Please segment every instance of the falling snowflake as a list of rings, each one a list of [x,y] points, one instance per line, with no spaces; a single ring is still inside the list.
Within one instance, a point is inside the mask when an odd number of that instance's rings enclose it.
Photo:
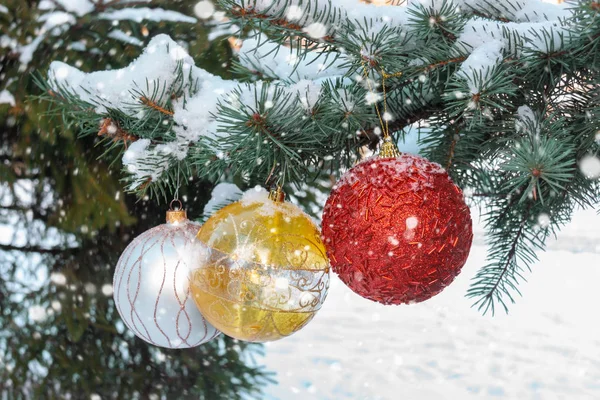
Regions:
[[[303,12],[301,8],[295,5],[293,5],[289,7],[287,11],[286,16],[288,20],[296,20],[301,18],[303,14]]]
[[[30,307],[28,311],[30,319],[35,322],[39,322],[44,321],[47,317],[48,315],[45,308],[39,305],[35,305]]]
[[[546,213],[542,213],[538,215],[537,221],[541,228],[546,228],[550,225],[551,221],[550,215]]]
[[[106,296],[111,296],[113,293],[113,288],[112,284],[107,284],[104,284],[101,289],[102,293]]]
[[[319,39],[324,37],[327,33],[327,28],[324,24],[316,22],[309,25],[305,28],[302,30],[305,32],[312,38]]]
[[[381,101],[382,97],[380,94],[372,91],[370,91],[365,95],[365,99],[368,105],[374,104],[380,101]]]
[[[600,177],[600,160],[598,157],[591,155],[586,155],[580,160],[579,165],[581,171],[583,175],[590,179],[595,179]]]
[[[203,19],[207,19],[214,15],[215,9],[215,8],[212,2],[205,0],[203,0],[199,2],[194,6],[194,12],[197,17]]]
[[[55,272],[50,275],[50,279],[52,283],[58,286],[61,286],[66,284],[66,278],[64,274]]]

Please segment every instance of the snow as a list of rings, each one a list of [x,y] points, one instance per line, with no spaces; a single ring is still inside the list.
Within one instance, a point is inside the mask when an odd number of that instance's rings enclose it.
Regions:
[[[546,228],[550,226],[551,222],[551,218],[549,214],[545,213],[542,213],[538,215],[537,221],[540,227],[542,228]]]
[[[194,7],[194,14],[199,18],[203,19],[207,19],[212,17],[215,11],[215,8],[212,2],[207,0],[202,0],[197,3]]]
[[[8,9],[6,6],[0,4],[0,13],[8,13],[9,10]]]
[[[467,80],[469,88],[472,94],[478,93],[480,89],[484,88],[495,67],[502,59],[503,44],[499,41],[490,41],[474,50],[466,60],[461,64],[458,75],[463,77]]]
[[[309,51],[304,57],[300,57],[297,49],[284,47],[270,40],[263,35],[258,35],[245,39],[239,53],[240,63],[250,70],[256,70],[267,76],[286,81],[296,82],[303,79],[334,78],[343,76],[347,71],[343,64],[348,61],[342,56],[334,60],[332,56],[323,55],[316,51]]]
[[[366,104],[371,105],[377,103],[383,99],[382,95],[377,92],[369,91],[368,91],[365,96],[365,98]]]
[[[197,19],[192,17],[187,16],[178,12],[170,10],[165,10],[161,8],[151,8],[144,7],[140,8],[129,8],[105,12],[98,14],[99,19],[122,21],[120,20],[130,20],[138,22],[141,22],[145,20],[158,22],[163,21],[193,23],[197,23]]]
[[[106,296],[112,296],[113,294],[113,285],[109,283],[105,283],[107,284],[103,284],[101,288],[101,292]]]
[[[539,125],[538,121],[534,112],[528,105],[523,105],[517,108],[517,118],[515,121],[515,128],[517,132],[525,132],[529,131],[533,127],[535,127],[536,131],[535,133],[539,133]],[[529,133],[534,133],[533,131]]]
[[[53,1],[49,0],[42,0],[39,5],[39,10],[51,10],[55,9],[57,5],[61,7],[67,11],[75,14],[80,17],[86,15],[94,10],[94,4],[89,0],[57,0]]]
[[[303,13],[302,9],[299,6],[295,5],[291,5],[288,9],[286,13],[286,17],[291,21],[295,21],[300,19],[302,17]]]
[[[34,322],[41,322],[45,320],[48,316],[48,314],[45,308],[39,305],[34,305],[29,308],[28,312],[29,314],[29,318]]]
[[[140,46],[144,44],[143,43],[142,41],[130,35],[119,29],[115,29],[110,32],[107,36],[110,38],[118,40],[127,44],[131,44],[136,46]]]
[[[125,152],[122,159],[125,166],[135,165],[140,158],[143,158],[145,150],[147,149],[151,142],[149,139],[141,139],[132,143]]]
[[[600,277],[600,217],[592,210],[577,212],[573,220],[549,246],[549,251],[540,255],[540,261],[532,266],[533,273],[527,274],[528,282],[519,287],[523,293],[511,307],[509,315],[481,316],[464,296],[471,278],[485,261],[486,253],[482,224],[475,225],[474,247],[463,271],[447,289],[427,302],[408,306],[385,306],[363,299],[355,294],[333,275],[329,295],[322,308],[306,327],[289,338],[266,344],[266,356],[258,362],[265,362],[268,370],[276,371],[279,384],[266,387],[267,399],[368,399],[395,400],[400,398],[426,400],[441,399],[592,399],[600,397],[600,365],[597,358],[600,348],[598,320],[593,316],[600,297],[596,287]]]
[[[7,90],[3,90],[1,91],[0,92],[0,104],[8,104],[12,106],[15,106],[16,104],[14,96]]]
[[[20,54],[19,59],[20,63],[25,66],[29,64],[33,58],[33,56],[38,47],[46,37],[47,33],[60,34],[65,30],[67,26],[75,23],[75,19],[74,16],[68,13],[60,11],[46,13],[39,17],[39,20],[44,22],[37,36],[29,44],[20,46],[16,42],[12,49]]]
[[[362,24],[367,17],[373,21],[371,27],[374,33],[382,29],[385,23],[400,26],[408,25],[409,17],[406,7],[381,7],[371,4],[366,4],[353,0],[314,1],[306,2],[299,0],[292,0],[284,2],[273,2],[269,0],[257,0],[249,2],[239,0],[237,4],[241,7],[252,7],[255,11],[273,16],[282,13],[290,20],[305,28],[312,26],[309,30],[309,34],[316,33],[320,38],[324,27],[329,34],[334,34],[337,29],[342,26],[341,22],[347,19],[354,23]],[[312,25],[316,23],[324,26]]]
[[[418,218],[413,216],[406,219],[406,226],[407,230],[411,230],[416,228],[418,224]]]
[[[53,284],[59,286],[63,286],[66,284],[67,280],[65,275],[59,272],[54,272],[50,274],[50,279]]]
[[[39,21],[44,22],[36,36],[28,44],[20,44],[14,39],[7,35],[3,35],[0,39],[0,47],[8,47],[20,54],[19,60],[24,67],[31,62],[38,47],[49,35],[54,36],[59,35],[76,22],[76,17],[81,17],[94,11],[95,7],[91,0],[42,0],[39,5],[39,10],[48,11],[39,16]],[[126,8],[99,13],[96,18],[114,21],[129,20],[140,22],[145,20],[158,22],[165,21],[191,23],[196,23],[197,19],[175,11],[156,8],[140,7],[142,8]],[[136,39],[130,37],[118,30],[113,30],[107,36],[130,44],[139,45],[143,44]],[[132,0],[121,0],[119,4],[124,4],[132,3]],[[151,0],[141,0],[146,3]]]
[[[155,145],[140,141],[124,154],[124,163],[133,179],[130,189],[134,189],[148,179],[156,180],[177,160],[184,159],[191,143],[206,137],[216,139],[228,132],[228,121],[224,115],[216,119],[219,104],[251,113],[259,109],[261,96],[255,94],[265,91],[266,105],[274,104],[277,100],[291,98],[298,106],[310,111],[318,99],[323,85],[330,82],[324,73],[317,81],[299,79],[295,81],[290,80],[291,86],[284,82],[277,81],[267,86],[261,81],[250,84],[241,84],[234,80],[225,80],[195,66],[193,60],[184,48],[165,35],[158,35],[151,40],[141,56],[123,69],[85,73],[64,63],[56,61],[51,64],[49,72],[50,82],[55,89],[66,88],[82,100],[95,105],[97,114],[105,115],[108,108],[120,110],[128,114],[143,117],[145,111],[139,107],[143,93],[162,93],[152,100],[163,105],[171,91],[162,89],[181,84],[188,95],[172,100],[175,139],[171,142]],[[176,82],[176,68],[184,68],[183,82]],[[309,78],[316,78],[318,74],[307,73],[313,68],[304,69]],[[341,71],[334,69],[327,69],[337,74]],[[204,141],[209,146],[214,146],[213,142]],[[125,35],[117,32],[114,37]]]
[[[584,155],[579,162],[579,166],[581,173],[585,176],[590,179],[595,179],[600,178],[600,160],[597,156],[589,155]]]
[[[229,183],[220,183],[214,187],[212,191],[210,200],[206,204],[203,211],[203,216],[210,216],[212,215],[221,208],[230,203],[236,201],[240,200],[242,196],[242,192],[235,184]]]
[[[533,110],[528,106],[524,105],[518,107],[517,112],[518,118],[522,121],[526,123],[530,123],[531,124],[536,122],[536,118],[534,113]]]
[[[307,26],[308,27],[303,28],[303,31],[307,33],[311,38],[316,39],[320,39],[326,36],[328,32],[328,28],[323,24],[319,22],[314,22]]]
[[[208,41],[213,41],[218,38],[222,36],[233,36],[239,32],[240,28],[236,25],[223,26],[223,24],[218,24],[212,29],[211,29],[207,37]]]
[[[174,120],[180,125],[174,129],[178,136],[189,142],[196,141],[203,135],[214,137],[218,136],[214,115],[217,110],[218,100],[225,100],[238,85],[238,81],[228,81],[198,69],[194,69],[202,76],[199,86],[197,94],[188,98],[186,102],[178,101],[174,103]]]
[[[290,86],[290,91],[296,93],[300,101],[302,108],[308,111],[312,110],[319,98],[321,93],[321,85],[318,84],[311,80],[301,80],[295,84]]]
[[[242,206],[247,207],[253,204],[258,203],[265,203],[269,201],[268,196],[269,192],[261,186],[256,186],[244,192],[242,197],[240,201],[241,201]]]

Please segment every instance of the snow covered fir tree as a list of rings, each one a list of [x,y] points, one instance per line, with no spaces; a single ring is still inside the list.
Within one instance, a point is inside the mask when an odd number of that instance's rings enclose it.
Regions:
[[[52,63],[46,81],[40,81],[54,109],[80,130],[82,137],[96,136],[110,148],[107,158],[121,152],[127,190],[163,201],[171,198],[178,183],[200,178],[214,182],[234,181],[245,187],[280,185],[298,202],[312,192],[314,200],[305,202],[309,210],[318,215],[331,180],[381,144],[382,132],[389,131],[402,151],[404,141],[419,141],[419,153],[444,167],[472,206],[484,208],[490,252],[487,262],[474,278],[467,294],[483,313],[506,309],[519,293],[518,287],[548,237],[568,221],[575,207],[593,207],[599,200],[600,95],[599,90],[600,3],[590,1],[550,4],[536,0],[509,0],[501,3],[483,0],[427,0],[396,4],[368,4],[352,1],[240,1],[220,2],[241,43],[234,66],[235,80],[228,80],[195,66],[189,51],[166,35],[155,36],[138,59],[124,69],[87,73],[60,61]],[[213,11],[210,2],[199,2],[195,10],[208,16]]]
[[[0,389],[3,398],[259,398],[274,376],[255,361],[263,348],[247,341],[268,341],[288,336],[308,323],[326,298],[330,268],[352,283],[375,281],[352,289],[364,297],[387,304],[421,302],[450,284],[466,260],[472,239],[470,210],[481,210],[486,227],[487,259],[471,278],[468,300],[484,315],[510,311],[539,254],[579,208],[596,208],[600,198],[600,51],[600,3],[595,1],[492,0],[306,0],[221,0],[218,4],[205,0],[4,0],[0,6]],[[246,330],[217,326],[202,308],[206,320],[222,331],[189,346],[161,331],[156,339],[136,313],[148,308],[148,319],[160,330],[159,301],[168,280],[154,279],[148,296],[134,305],[127,288],[141,286],[142,278],[166,277],[165,236],[185,228],[193,232],[182,239],[215,242],[226,234],[218,219],[234,221],[230,228],[246,228],[247,221],[235,219],[259,203],[256,219],[269,222],[272,215],[293,227],[292,236],[313,239],[284,253],[287,270],[275,270],[264,247],[249,261],[246,247],[225,258],[220,248],[192,254],[204,263],[213,256],[246,269],[247,287],[260,285],[281,310],[254,308],[252,290],[236,290],[246,302],[217,309],[219,317],[249,309]],[[471,366],[483,356],[473,347],[459,355],[461,345],[444,315],[455,303],[440,311],[426,305],[384,308],[367,317],[380,326],[356,327],[363,314],[340,324],[308,344],[293,367],[285,347],[269,349],[289,369],[278,373],[279,381],[298,381],[286,389],[302,396],[316,397],[317,387],[304,377],[314,373],[332,382],[332,394],[369,391],[387,378],[348,379],[354,372],[346,366],[383,362],[374,343],[365,351],[362,336],[385,332],[398,346],[380,345],[392,357],[391,388],[408,383],[396,368],[403,363],[421,374],[428,367],[409,363],[410,352],[421,352],[414,338],[420,335],[429,351],[431,338],[426,332],[432,325],[449,339],[449,356]],[[515,347],[515,368],[529,376],[539,363],[570,364],[576,352],[556,350],[544,335],[534,338],[554,354],[536,353],[528,373],[522,346],[479,331],[484,348]],[[412,300],[395,299],[376,286],[386,281],[390,263],[397,270],[418,269],[428,284],[410,282]],[[559,390],[595,380],[596,360],[580,360],[574,365],[581,369],[557,378]],[[219,267],[194,270],[191,294],[208,298],[198,283],[203,279],[220,283]],[[162,239],[160,250],[152,249],[161,270],[139,269],[150,236]],[[188,304],[173,298],[177,335],[189,324]],[[180,209],[165,213],[172,199],[180,199],[197,225],[189,225]],[[329,359],[332,337],[351,358]],[[357,313],[346,300],[334,303],[336,315]],[[262,243],[278,241],[274,229],[259,229]],[[257,329],[256,318],[266,321],[284,321],[270,331]],[[444,240],[428,248],[422,239],[424,230]],[[177,298],[179,258],[174,257],[173,292]],[[391,203],[369,185],[396,192]],[[433,259],[452,263],[450,270],[422,262]],[[424,326],[409,320],[418,312],[428,316]],[[334,265],[359,263],[349,274]],[[354,233],[367,226],[375,241]],[[399,334],[388,320],[400,320],[404,331]],[[331,247],[332,236],[351,259]],[[453,381],[462,367],[449,364]],[[484,321],[494,331],[498,318]],[[316,226],[322,221],[323,243]],[[317,367],[324,361],[330,374]],[[280,188],[288,195],[282,204]]]

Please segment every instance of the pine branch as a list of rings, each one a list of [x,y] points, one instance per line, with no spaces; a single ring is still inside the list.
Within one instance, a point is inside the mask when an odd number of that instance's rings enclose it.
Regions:
[[[100,128],[97,135],[101,137],[105,136],[109,138],[114,142],[122,141],[125,148],[127,148],[127,142],[135,142],[140,138],[130,134],[125,131],[119,127],[117,122],[109,118],[106,118],[102,120]]]
[[[513,235],[508,250],[505,254],[502,254],[504,260],[499,266],[496,264],[489,264],[481,269],[475,278],[476,283],[472,284],[467,293],[467,297],[477,297],[478,299],[473,305],[485,314],[491,309],[492,315],[494,314],[496,301],[500,302],[508,313],[508,309],[503,299],[503,295],[507,295],[513,304],[514,302],[513,297],[509,294],[509,290],[515,290],[520,294],[515,284],[514,276],[517,275],[524,279],[518,271],[517,254],[518,247],[525,245],[522,243],[526,224],[530,216],[530,207],[522,217],[517,230]],[[510,289],[506,289],[505,285],[509,285]]]
[[[34,253],[52,255],[59,255],[69,253],[77,253],[80,249],[76,247],[70,248],[46,248],[38,246],[33,245],[21,246],[16,246],[8,244],[0,244],[0,250],[5,251],[12,251],[28,253]]]
[[[143,104],[163,114],[168,116],[172,116],[174,115],[173,111],[171,111],[167,109],[162,107],[155,102],[144,96],[143,95],[140,99],[142,103]]]
[[[300,37],[310,43],[318,43],[322,41],[330,43],[335,43],[334,37],[330,35],[322,37],[318,41],[306,34],[301,25],[290,21],[282,17],[274,17],[265,13],[256,12],[252,7],[245,8],[237,5],[229,9],[230,15],[234,18],[244,22],[248,22],[263,21],[290,36]]]

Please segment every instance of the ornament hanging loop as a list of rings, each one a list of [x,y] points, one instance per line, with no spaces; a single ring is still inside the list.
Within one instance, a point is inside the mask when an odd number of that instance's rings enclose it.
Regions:
[[[389,136],[385,137],[384,136],[383,142],[380,149],[379,156],[379,157],[384,158],[395,158],[400,156],[401,154],[397,147],[393,142],[392,138]]]
[[[170,224],[176,224],[187,219],[187,214],[183,207],[182,202],[176,198],[171,201],[169,209],[166,213],[166,222]],[[174,208],[174,204],[175,206],[177,208]]]
[[[176,211],[183,210],[183,206],[181,201],[177,198],[174,198],[170,203],[169,211]],[[175,203],[177,208],[174,209],[174,205]]]

